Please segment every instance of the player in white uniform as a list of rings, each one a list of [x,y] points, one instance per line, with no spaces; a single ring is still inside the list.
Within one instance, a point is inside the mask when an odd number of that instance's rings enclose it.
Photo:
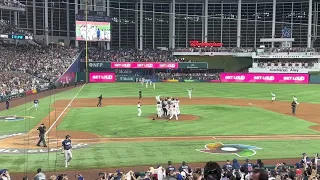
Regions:
[[[149,81],[150,85],[151,87],[153,82],[152,81],[152,80]]]
[[[142,112],[141,107],[141,105],[139,101],[137,106],[138,110],[138,114],[136,115],[141,116]]]
[[[161,102],[161,98],[160,100],[161,95],[160,95],[156,96],[156,98],[157,102]]]
[[[156,83],[153,82],[153,89],[157,88],[156,87]]]
[[[293,100],[298,106],[299,104],[296,97],[293,95],[292,94]]]
[[[105,37],[104,32],[104,30],[101,30],[100,33],[100,40],[104,41]]]
[[[143,87],[145,79],[143,77],[141,80],[141,84]]]
[[[176,99],[176,105],[175,105],[177,109],[177,114],[180,115],[180,110],[179,106],[180,100],[178,99]]]
[[[192,98],[192,94],[193,88],[191,89],[187,89],[189,98],[190,100]]]
[[[156,108],[157,112],[157,117],[160,118],[161,118],[163,113],[162,112],[162,107],[161,102],[157,102],[157,107],[156,105],[157,109]]]
[[[147,89],[148,87],[148,80],[147,79],[145,84]]]
[[[173,105],[172,101],[169,101],[169,105],[168,103],[169,107],[169,116],[171,117],[173,113],[173,109],[174,105]]]
[[[177,121],[178,119],[177,110],[175,106],[173,106],[171,111],[172,111],[171,115],[169,119],[170,121],[174,115]]]
[[[272,98],[271,97],[272,102],[276,100],[276,95],[272,92],[270,91]]]

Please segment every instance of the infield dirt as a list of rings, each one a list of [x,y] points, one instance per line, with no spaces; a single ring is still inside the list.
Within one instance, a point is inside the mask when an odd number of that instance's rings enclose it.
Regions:
[[[228,140],[241,140],[284,139],[301,139],[320,139],[320,135],[287,135],[253,136],[236,136],[194,137],[154,137],[132,138],[105,138],[88,132],[68,131],[57,131],[57,127],[71,108],[88,107],[96,107],[97,99],[75,99],[73,102],[71,107],[65,107],[69,104],[70,100],[58,100],[52,105],[54,109],[47,117],[42,120],[39,124],[44,123],[47,127],[51,127],[51,129],[47,136],[49,139],[62,140],[66,134],[71,135],[74,143],[97,143],[120,142],[143,142],[154,141],[201,140]],[[217,98],[194,98],[190,100],[187,98],[180,98],[180,105],[222,105],[245,106],[252,106],[261,108],[290,116],[291,116],[291,103],[278,101],[272,103],[269,101],[263,100],[241,99]],[[26,139],[28,139],[31,144],[29,147],[38,140],[38,135],[35,127],[34,129],[27,134],[0,140],[0,148],[20,148],[22,149],[26,147]],[[320,105],[305,103],[300,103],[297,108],[297,113],[296,117],[308,121],[318,124],[320,124],[320,113],[319,109]],[[155,98],[145,98],[141,99],[133,98],[108,98],[103,100],[102,104],[103,106],[114,105],[136,105],[139,100],[142,105],[155,105]],[[79,173],[88,177],[97,177],[97,174],[102,171],[113,172],[118,169],[116,168],[103,169],[86,171],[81,170],[78,171],[62,172],[72,176]],[[124,167],[120,170],[126,170],[145,171],[149,166],[140,166],[138,167]],[[186,120],[194,120],[198,117],[192,117],[188,115],[184,115],[180,117],[181,121]],[[275,165],[279,160],[266,160],[263,162],[267,165]],[[288,163],[295,163],[298,159],[283,159],[280,161],[284,161]],[[204,163],[191,163],[191,167],[203,167]],[[320,132],[320,125],[309,127]],[[16,173],[13,177],[20,178],[25,174]],[[49,147],[57,148],[56,142],[54,145],[49,144]],[[55,122],[55,121],[61,113],[61,117]],[[154,117],[148,117],[152,119]],[[39,148],[35,146],[34,148]]]

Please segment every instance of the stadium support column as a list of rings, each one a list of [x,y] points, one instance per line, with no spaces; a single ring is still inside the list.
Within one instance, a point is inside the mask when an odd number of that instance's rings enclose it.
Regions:
[[[139,49],[139,4],[140,3],[136,2],[135,7],[135,48],[138,49]]]
[[[75,17],[76,17],[77,14],[78,14],[78,0],[75,1]],[[79,47],[79,44],[78,41],[76,40],[76,37],[75,37],[75,45],[76,47]],[[76,18],[75,18],[75,21],[76,21]],[[75,29],[77,29],[75,28]],[[76,31],[76,30],[75,31]]]
[[[153,12],[152,17],[152,34],[153,38],[152,39],[153,49],[155,49],[155,3],[153,3],[153,10],[152,14]]]
[[[169,38],[168,36],[169,40],[169,46],[168,44],[170,50],[172,47],[172,18],[173,20],[172,15],[172,2],[170,2],[169,5],[169,33],[168,31],[169,35]]]
[[[66,5],[67,19],[67,31],[68,45],[70,45],[70,14],[68,13],[72,12],[68,10],[70,9],[69,6],[69,0],[66,0]]]
[[[110,0],[107,0],[106,9],[107,16],[110,17]],[[110,50],[110,41],[106,42],[107,46],[107,50]],[[111,35],[110,37],[112,38]],[[110,22],[111,24],[111,21]]]
[[[44,19],[45,23],[45,40],[47,47],[49,44],[49,29],[48,25],[49,27],[48,22],[49,18],[48,17],[48,0],[45,0],[45,4],[44,2],[45,8],[45,21]]]
[[[204,41],[207,42],[208,42],[208,0],[204,0],[204,17],[205,15],[204,20]]]
[[[33,19],[32,17],[33,21],[33,35],[36,36],[36,0],[33,0]]]
[[[140,0],[140,36],[139,34],[140,42],[140,46],[139,48],[142,52],[143,48],[143,0]]]
[[[276,23],[275,25],[276,17],[276,5],[277,1],[275,0],[273,0],[273,7],[272,11],[273,9],[272,22],[272,38],[275,38],[275,29]],[[274,42],[272,42],[272,49],[274,46]]]
[[[312,33],[311,35],[312,31],[312,9],[313,11],[312,5],[313,1],[311,0],[309,0],[308,16],[308,32],[307,43],[307,47],[310,48],[311,48],[312,44],[311,46],[311,39]]]
[[[171,46],[173,50],[175,47],[175,23],[176,25],[175,20],[175,4],[176,4],[175,0],[172,0],[172,46]]]
[[[238,0],[238,5],[237,20],[237,48],[240,48],[241,44],[241,10],[242,0]]]
[[[257,2],[255,5],[255,16],[254,31],[254,47],[257,48],[257,12],[258,14],[257,9]]]
[[[222,2],[221,7],[221,15],[220,13],[221,16],[221,20],[220,18],[221,24],[221,31],[220,38],[220,42],[223,43],[223,18],[224,20],[223,8],[224,4]]]

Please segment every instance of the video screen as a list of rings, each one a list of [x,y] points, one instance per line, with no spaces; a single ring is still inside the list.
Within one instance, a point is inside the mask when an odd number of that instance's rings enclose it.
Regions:
[[[81,41],[110,41],[111,37],[111,35],[110,22],[102,22],[84,21],[76,21],[76,40]]]

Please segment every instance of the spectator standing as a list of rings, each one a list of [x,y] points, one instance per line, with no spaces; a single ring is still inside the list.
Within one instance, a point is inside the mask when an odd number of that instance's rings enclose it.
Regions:
[[[231,171],[233,169],[232,165],[228,159],[225,165],[224,164],[222,169],[227,171]]]
[[[257,161],[257,165],[256,163],[255,168],[264,168],[264,164],[261,159],[258,159]]]
[[[233,159],[233,161],[232,168],[238,170],[239,170],[241,166],[240,165],[237,159]]]
[[[46,180],[46,177],[44,173],[43,173],[41,168],[38,168],[37,170],[37,174],[35,175],[34,180]]]
[[[166,169],[166,173],[168,176],[171,171],[173,172],[177,169],[172,165],[172,162],[170,161],[168,161],[168,167]]]

